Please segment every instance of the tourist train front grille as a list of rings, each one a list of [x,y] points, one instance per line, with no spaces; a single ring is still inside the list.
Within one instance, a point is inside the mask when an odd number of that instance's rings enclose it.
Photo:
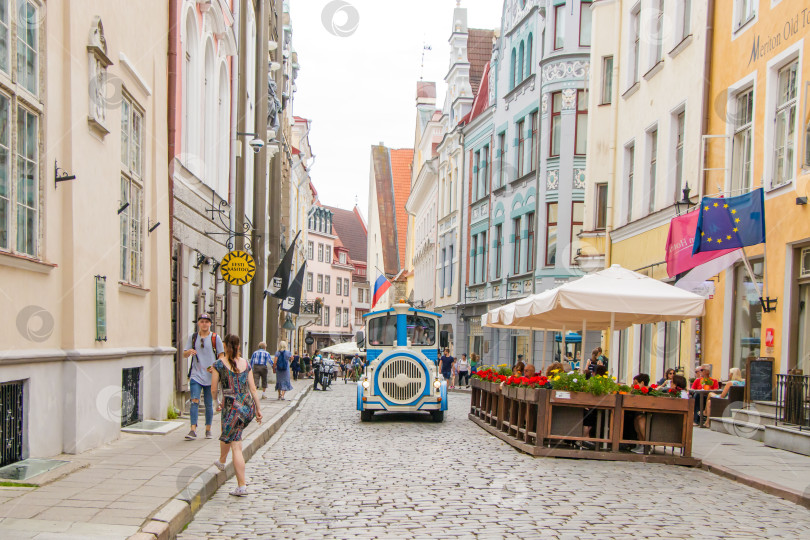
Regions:
[[[402,404],[409,403],[422,394],[427,383],[427,376],[422,366],[415,360],[408,358],[396,358],[386,362],[377,373],[378,386],[382,395],[391,402]]]

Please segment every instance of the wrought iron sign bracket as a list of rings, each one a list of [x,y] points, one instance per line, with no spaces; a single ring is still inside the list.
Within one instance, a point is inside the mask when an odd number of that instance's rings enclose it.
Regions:
[[[58,163],[55,159],[54,172],[54,178],[55,188],[58,187],[58,182],[70,181],[76,179],[76,175],[71,175],[62,169],[58,167]]]
[[[219,204],[216,204],[216,196],[212,192],[212,198],[211,207],[204,211],[211,216],[211,221],[216,221],[217,216],[224,231],[217,231],[205,232],[205,235],[210,237],[223,236],[227,237],[224,244],[229,251],[233,250],[235,246],[234,239],[240,237],[245,239],[243,249],[248,253],[252,252],[252,242],[253,234],[255,230],[251,222],[245,216],[245,223],[243,223],[241,231],[231,229],[231,206],[224,200],[220,200]]]
[[[764,313],[768,313],[776,311],[778,299],[769,297],[760,297],[759,299]]]

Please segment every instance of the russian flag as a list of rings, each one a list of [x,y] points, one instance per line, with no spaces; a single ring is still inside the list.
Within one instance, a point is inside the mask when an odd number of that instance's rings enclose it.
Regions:
[[[374,284],[374,287],[372,303],[372,310],[380,299],[391,286],[391,283],[382,273],[376,280]]]

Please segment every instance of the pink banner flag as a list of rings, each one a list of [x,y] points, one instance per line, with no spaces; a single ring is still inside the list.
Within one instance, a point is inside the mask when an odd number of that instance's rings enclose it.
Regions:
[[[680,274],[705,263],[736,250],[734,249],[700,252],[694,255],[692,254],[699,213],[696,209],[683,215],[675,217],[671,221],[666,247],[666,254],[667,272],[670,277]]]

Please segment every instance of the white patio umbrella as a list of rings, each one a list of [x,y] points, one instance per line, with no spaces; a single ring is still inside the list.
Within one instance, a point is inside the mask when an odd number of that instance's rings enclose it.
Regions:
[[[349,342],[339,343],[322,349],[321,352],[350,356],[357,354],[362,357],[366,356],[366,353],[358,349],[356,342],[352,341],[347,341]]]
[[[535,295],[530,296],[492,310],[482,316],[482,326],[501,328],[552,330],[582,329],[583,333],[587,330],[621,330],[635,324],[645,324],[686,319],[702,316],[705,311],[705,299],[700,296],[616,265]]]

